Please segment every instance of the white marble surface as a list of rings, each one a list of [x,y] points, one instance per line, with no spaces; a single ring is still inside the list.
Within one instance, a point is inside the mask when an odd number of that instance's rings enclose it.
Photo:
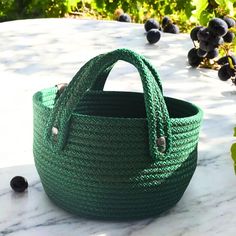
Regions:
[[[217,78],[217,72],[203,69],[192,69],[187,65],[186,56],[192,45],[188,35],[182,34],[178,35],[162,34],[161,40],[155,45],[148,45],[145,38],[143,25],[113,22],[64,19],[39,19],[0,23],[0,77],[1,81],[0,104],[0,132],[0,235],[18,236],[39,235],[49,236],[72,235],[84,236],[88,235],[105,236],[150,236],[154,235],[177,236],[236,236],[236,179],[229,150],[233,140],[233,128],[236,123],[236,87]],[[120,47],[127,47],[145,55],[157,67],[162,79],[165,95],[194,102],[204,110],[204,118],[200,135],[198,167],[188,188],[180,202],[172,209],[159,217],[140,221],[126,222],[106,222],[89,220],[72,216],[51,203],[45,194],[34,166],[32,151],[32,96],[35,91],[63,82],[68,82],[81,66],[91,57]],[[117,90],[142,91],[141,85],[137,72],[133,67],[123,63],[119,63],[112,73],[106,85],[106,90]],[[28,191],[22,194],[16,194],[9,188],[9,180],[16,175],[24,175],[28,180],[30,185]]]

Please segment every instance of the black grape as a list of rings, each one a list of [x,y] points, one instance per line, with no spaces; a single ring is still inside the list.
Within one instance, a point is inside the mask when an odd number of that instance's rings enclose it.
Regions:
[[[222,81],[226,81],[231,78],[231,76],[228,72],[228,68],[229,66],[230,65],[226,64],[224,65],[220,68],[218,72],[218,76]]]
[[[163,32],[175,34],[178,34],[179,33],[179,29],[178,26],[171,23],[167,25],[166,25],[163,30]]]
[[[219,65],[223,65],[227,63],[228,63],[228,56],[224,56],[220,58],[217,62]]]
[[[171,19],[170,21],[169,17],[165,16],[164,17],[162,20],[162,27],[164,28],[166,25],[171,23]]]
[[[223,65],[229,63],[231,61],[233,65],[236,65],[236,57],[233,55],[227,55],[229,56],[224,56],[220,58],[217,62],[219,65]]]
[[[202,59],[202,58],[198,56],[197,51],[197,49],[196,48],[192,48],[188,53],[188,59],[189,65],[193,67],[196,67],[201,63]]]
[[[206,57],[207,54],[208,53],[200,48],[197,50],[197,55],[200,57]]]
[[[199,46],[202,50],[208,52],[214,50],[215,46],[216,45],[211,44],[211,42],[204,41],[200,41]]]
[[[228,27],[225,21],[219,18],[213,18],[213,19],[209,21],[208,26],[209,31],[213,32],[211,33],[217,36],[223,36],[227,33],[228,29]]]
[[[159,29],[160,27],[159,22],[154,19],[155,18],[151,18],[149,19],[145,22],[144,27],[147,32],[152,29]]]
[[[207,53],[206,58],[211,59],[212,59],[218,56],[219,54],[219,52],[217,48],[216,48],[212,50]]]
[[[222,44],[224,43],[224,41],[222,37],[215,36],[211,36],[209,39],[210,42],[217,47]]]
[[[152,44],[153,44],[159,41],[161,36],[161,34],[159,30],[157,29],[152,29],[148,31],[146,36],[149,43]]]
[[[236,24],[235,20],[229,17],[226,17],[226,15],[223,19],[226,23],[229,29],[230,28],[231,28],[235,26]]]
[[[126,13],[124,13],[119,16],[118,21],[123,22],[131,22],[131,17]]]
[[[205,27],[203,27],[199,29],[197,33],[197,37],[200,42],[200,40],[204,41],[208,41],[210,37],[210,33],[209,30]]]
[[[236,35],[232,32],[228,31],[223,37],[224,42],[231,43],[233,40],[235,36]]]
[[[197,34],[200,29],[204,27],[201,26],[197,26],[193,28],[190,33],[190,36],[193,41],[197,41],[198,39]]]

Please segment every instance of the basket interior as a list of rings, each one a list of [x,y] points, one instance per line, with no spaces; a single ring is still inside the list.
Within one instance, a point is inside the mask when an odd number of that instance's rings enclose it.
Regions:
[[[144,97],[143,93],[127,92],[100,91],[99,91],[88,91],[81,100],[78,105],[75,111],[77,113],[93,116],[107,117],[128,118],[146,118],[146,114],[144,102]],[[199,112],[199,108],[194,105],[190,103],[185,101],[167,97],[165,99],[170,118],[179,118],[190,117],[195,115]],[[55,98],[55,90],[44,90],[44,92],[38,93],[37,100],[44,106],[52,108],[54,106]]]
[[[144,97],[142,93],[120,92],[112,92],[108,91],[98,92],[93,91],[86,94],[81,101],[75,111],[81,114],[95,116],[111,117],[130,118],[146,118],[146,114],[144,102]],[[181,118],[188,117],[196,115],[200,111],[197,107],[190,103],[180,100],[172,98],[165,97],[165,99],[170,118]]]

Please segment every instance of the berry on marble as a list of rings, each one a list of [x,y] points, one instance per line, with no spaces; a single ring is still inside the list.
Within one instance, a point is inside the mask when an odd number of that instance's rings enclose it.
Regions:
[[[164,16],[161,23],[163,29],[166,25],[167,25],[171,23],[171,21],[168,16]]]
[[[119,16],[118,21],[123,22],[131,22],[131,17],[126,13],[124,13]]]
[[[160,40],[161,36],[161,34],[159,30],[157,29],[152,29],[148,31],[146,37],[148,41],[150,44],[154,44],[158,42]]]
[[[179,33],[179,29],[178,26],[172,23],[167,24],[163,29],[163,32],[167,33],[178,34]]]
[[[220,68],[218,72],[218,77],[221,79],[219,80],[226,81],[231,78],[231,74],[229,72],[229,64],[226,64],[224,65]]]
[[[202,58],[198,56],[198,52],[197,54],[198,49],[194,48],[192,48],[188,53],[188,61],[190,66],[195,67],[199,66],[200,62],[201,64]]]
[[[144,26],[144,27],[146,31],[147,32],[152,29],[159,29],[160,27],[160,25],[158,21],[153,18],[148,19],[145,23]]]
[[[16,192],[24,192],[28,187],[28,183],[26,179],[24,177],[20,176],[16,176],[12,178],[10,182],[10,185],[12,189]]]

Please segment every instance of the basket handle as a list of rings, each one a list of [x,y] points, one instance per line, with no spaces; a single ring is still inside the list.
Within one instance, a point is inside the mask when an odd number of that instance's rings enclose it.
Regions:
[[[111,71],[113,68],[115,64],[116,63],[114,63],[103,71],[99,76],[98,74],[98,78],[95,82],[91,88],[91,89],[96,90],[103,90],[108,76]],[[152,74],[160,89],[163,95],[162,83],[161,85],[161,83],[159,75],[155,69],[149,62],[146,58],[140,55],[139,54],[141,60],[142,59],[144,63],[148,68]]]
[[[145,107],[147,115],[147,121],[149,137],[149,144],[150,154],[153,159],[157,159],[159,158],[164,159],[170,152],[171,148],[172,138],[169,114],[165,102],[161,89],[155,80],[150,68],[152,68],[147,61],[144,62],[142,57],[138,54],[128,49],[117,49],[117,50],[104,54],[99,55],[86,63],[76,74],[71,81],[68,86],[57,100],[49,118],[46,129],[46,139],[54,151],[61,151],[66,144],[67,136],[69,129],[70,119],[80,100],[86,92],[87,90],[91,89],[99,78],[97,77],[113,66],[119,59],[133,64],[137,69],[140,75],[143,87],[144,95]],[[155,70],[155,74],[158,75],[158,74]],[[159,79],[159,76],[155,77]]]

